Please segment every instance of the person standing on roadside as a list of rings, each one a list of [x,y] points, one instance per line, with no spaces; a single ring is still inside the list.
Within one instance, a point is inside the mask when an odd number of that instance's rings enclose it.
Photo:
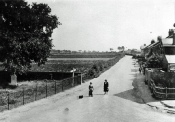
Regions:
[[[93,91],[94,89],[91,82],[90,81],[89,90],[89,97],[93,97]]]
[[[139,72],[141,73],[141,68],[139,68]]]
[[[109,88],[109,84],[105,78],[104,87],[104,91],[105,93],[104,94],[108,93],[109,90],[108,86]]]

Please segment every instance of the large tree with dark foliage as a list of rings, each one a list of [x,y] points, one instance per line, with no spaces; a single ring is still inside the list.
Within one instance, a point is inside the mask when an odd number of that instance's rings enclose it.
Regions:
[[[118,50],[120,51],[124,51],[125,49],[125,47],[123,46],[120,47],[119,45]]]
[[[0,62],[4,62],[5,70],[9,71],[12,73],[19,73],[26,72],[31,67],[31,63],[34,62],[38,63],[38,65],[44,64],[47,60],[48,55],[49,56],[51,48],[52,48],[52,41],[51,36],[53,32],[53,31],[60,23],[55,15],[51,15],[51,8],[46,4],[40,3],[42,4],[33,3],[30,5],[26,2],[23,0],[0,0]]]

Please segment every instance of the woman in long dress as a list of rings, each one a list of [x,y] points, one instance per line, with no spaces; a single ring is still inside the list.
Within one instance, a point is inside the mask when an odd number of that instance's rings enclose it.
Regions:
[[[104,94],[108,93],[109,89],[108,86],[109,88],[109,82],[108,84],[107,80],[105,80],[104,85],[104,91],[105,93]]]
[[[91,82],[90,81],[89,90],[89,97],[93,97],[93,91],[94,89]]]

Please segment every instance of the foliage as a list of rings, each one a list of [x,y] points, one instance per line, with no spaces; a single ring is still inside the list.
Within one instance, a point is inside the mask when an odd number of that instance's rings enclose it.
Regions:
[[[144,57],[140,55],[133,54],[132,58],[135,59],[142,59],[143,61]]]
[[[45,63],[52,47],[52,41],[51,36],[53,32],[53,30],[57,27],[59,23],[57,18],[55,15],[51,15],[51,8],[46,4],[41,3],[41,4],[34,3],[30,5],[26,2],[23,0],[1,0],[0,3],[0,41],[1,39],[0,48],[0,61],[5,62],[4,65],[6,70],[11,72],[12,73],[20,72],[24,72],[28,70],[31,66],[32,61],[37,62],[39,66],[40,65]]]
[[[99,64],[94,64],[92,67],[93,70],[98,73],[100,70]]]
[[[154,73],[151,74],[151,77],[154,81],[156,85],[161,85],[165,87],[174,88],[175,86],[175,73],[169,72],[164,72],[156,71],[155,69]]]
[[[162,42],[162,37],[160,36],[158,36],[157,39],[159,42]]]
[[[92,77],[94,77],[94,76],[96,73],[94,69],[90,69],[88,72],[88,75]]]
[[[156,55],[154,54],[150,56],[146,62],[146,66],[150,68],[161,68],[163,65],[163,59],[160,55]]]
[[[151,41],[151,44],[155,43],[155,40],[153,38]]]
[[[120,55],[119,55],[113,59],[111,59],[107,61],[100,61],[94,64],[90,70],[89,69],[89,74],[90,76],[94,76],[94,77],[98,75],[99,73],[104,71],[105,70],[106,70],[118,62],[124,55],[122,54]]]
[[[123,46],[120,47],[119,45],[118,50],[120,51],[124,51],[125,49],[125,47]]]

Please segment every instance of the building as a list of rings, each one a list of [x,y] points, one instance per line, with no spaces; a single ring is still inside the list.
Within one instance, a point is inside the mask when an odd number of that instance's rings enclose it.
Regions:
[[[162,40],[162,46],[164,53],[164,59],[163,57],[164,61],[163,59],[164,64],[164,68],[167,68],[167,71],[175,71],[175,34],[173,29],[170,29],[169,32],[169,34],[167,38],[163,39]]]
[[[158,56],[162,58],[162,69],[169,72],[175,71],[175,34],[172,28],[171,30],[170,28],[168,37],[165,38],[160,41],[158,41],[147,46],[143,48],[142,46],[142,51],[143,51],[142,53],[144,56],[146,60],[148,60],[154,56]]]

